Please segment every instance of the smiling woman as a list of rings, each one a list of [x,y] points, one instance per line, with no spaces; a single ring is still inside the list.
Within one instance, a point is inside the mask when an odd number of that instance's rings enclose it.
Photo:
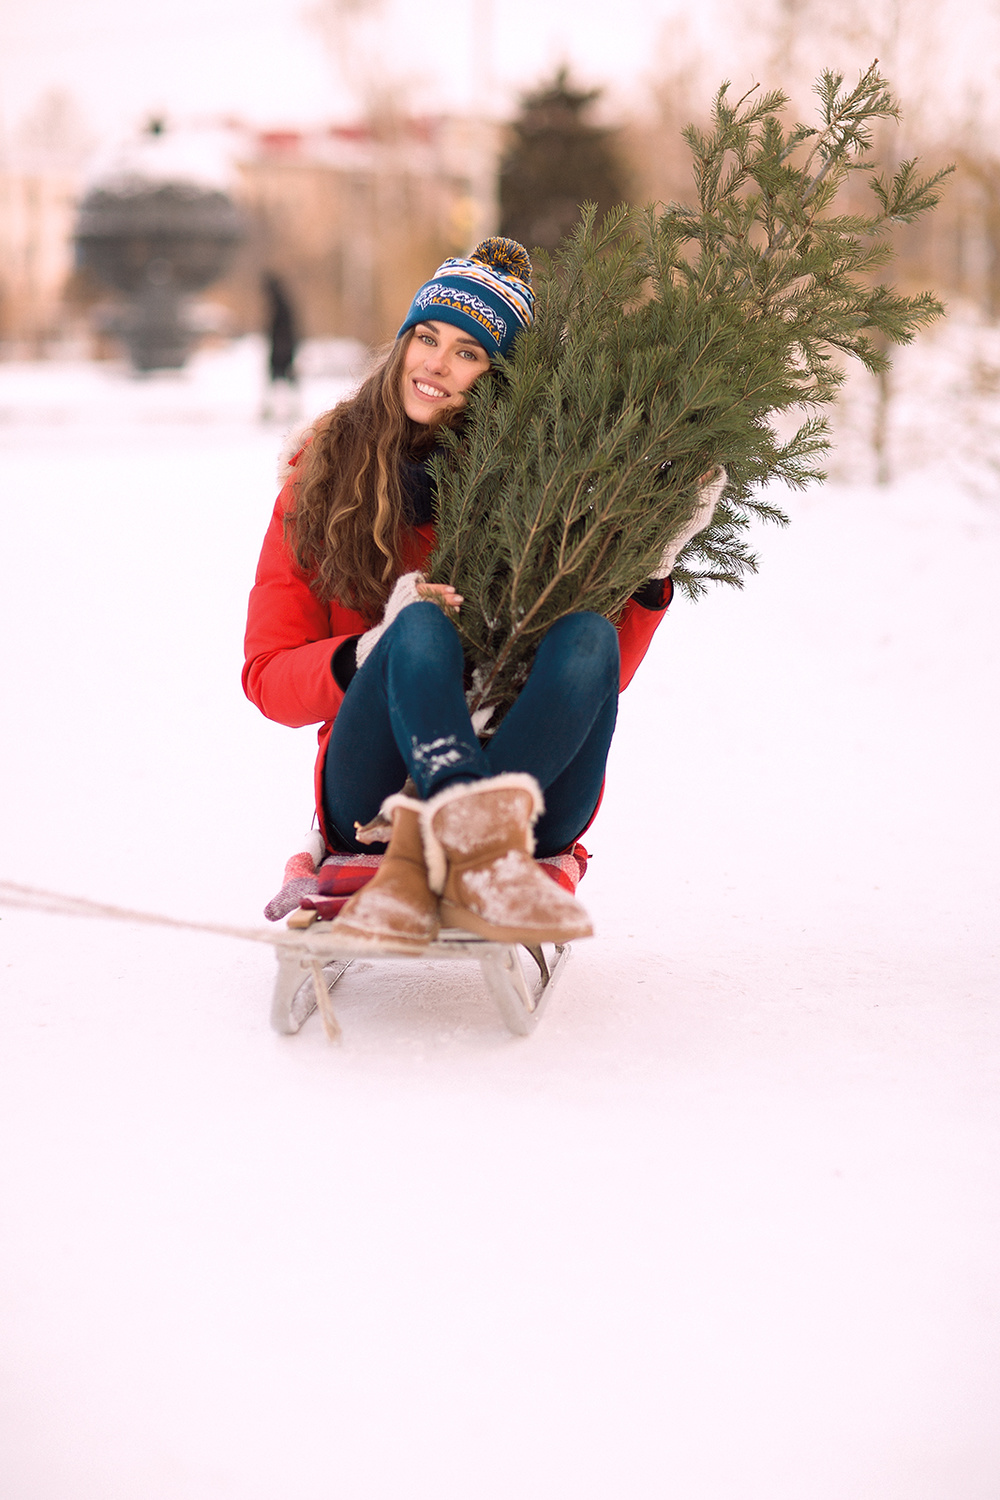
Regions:
[[[320,827],[327,849],[360,852],[374,842],[388,843],[379,874],[350,900],[335,922],[348,943],[390,952],[417,953],[433,940],[442,922],[503,942],[558,942],[591,933],[589,918],[571,893],[549,878],[530,856],[567,852],[592,820],[600,798],[621,683],[630,679],[668,605],[672,589],[664,575],[631,599],[616,622],[589,612],[564,615],[544,636],[516,701],[492,735],[488,705],[471,720],[466,700],[468,674],[454,618],[464,602],[449,582],[428,583],[423,573],[433,548],[436,495],[428,463],[444,426],[460,429],[467,394],[534,319],[530,261],[523,247],[508,239],[484,240],[470,258],[447,260],[417,292],[391,351],[352,397],[321,418],[292,464],[263,547],[249,609],[244,686],[265,715],[294,726],[322,721],[315,783]]]
[[[428,322],[416,325],[404,356],[402,397],[405,413],[415,424],[434,424],[443,414],[459,411],[464,404],[466,393],[478,377],[490,368],[490,359],[481,343],[470,335],[446,323]]]

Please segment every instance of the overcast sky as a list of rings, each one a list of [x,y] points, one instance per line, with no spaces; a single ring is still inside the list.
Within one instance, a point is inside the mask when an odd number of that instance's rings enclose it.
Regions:
[[[768,69],[767,16],[795,14],[812,64],[852,67],[877,49],[912,111],[939,89],[959,111],[977,94],[988,100],[999,94],[995,0],[797,0],[794,7],[776,0],[425,0],[340,0],[341,5],[381,4],[381,16],[356,33],[346,72],[355,80],[364,75],[398,92],[413,109],[477,107],[487,100],[495,113],[506,113],[516,92],[567,59],[587,82],[611,84],[611,103],[641,103],[649,78],[702,61],[705,94],[725,75],[742,86]],[[232,113],[261,124],[306,123],[352,114],[352,98],[315,14],[332,0],[91,0],[0,0],[0,129],[12,133],[49,89],[70,90],[93,130],[105,139],[121,136],[154,111],[180,117]],[[896,40],[883,35],[890,23]]]
[[[232,112],[265,123],[312,121],[350,110],[344,79],[314,17],[321,0],[147,0],[2,0],[0,11],[0,108],[5,126],[11,130],[48,88],[70,89],[102,134],[160,108],[176,114]],[[383,0],[382,18],[361,31],[351,72],[358,74],[358,55],[364,55],[369,73],[388,86],[406,89],[417,108],[443,104],[464,108],[479,103],[495,78],[494,98],[501,107],[515,91],[566,57],[591,81],[616,80],[623,87],[651,70],[670,18],[685,9],[682,0],[616,0],[611,11],[605,0],[427,0]]]

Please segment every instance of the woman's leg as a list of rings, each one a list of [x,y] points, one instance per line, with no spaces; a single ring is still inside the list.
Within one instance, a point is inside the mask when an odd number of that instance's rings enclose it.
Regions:
[[[367,821],[408,770],[422,799],[391,798],[393,832],[385,859],[376,877],[350,900],[338,919],[349,940],[391,951],[420,951],[432,940],[440,920],[501,942],[563,942],[593,931],[587,914],[574,898],[545,876],[528,854],[542,780],[550,803],[537,845],[539,853],[564,847],[583,827],[596,803],[615,717],[619,666],[616,634],[605,619],[583,614],[559,622],[546,636],[521,695],[485,754],[472,729],[462,687],[463,659],[457,632],[436,604],[408,606],[386,632],[350,686],[332,732],[324,773],[327,816],[348,847],[358,847],[348,832],[355,818]],[[529,773],[504,778],[501,771]]]
[[[535,828],[538,853],[555,852],[568,846],[588,822],[598,801],[617,713],[619,654],[615,628],[604,618],[586,611],[561,618],[547,633],[539,647],[526,684],[484,752],[472,731],[462,685],[463,660],[458,632],[436,604],[424,603],[407,607],[386,632],[352,682],[333,726],[324,768],[324,795],[327,818],[346,848],[361,849],[353,837],[354,821],[367,822],[410,773],[423,800],[453,781],[472,780],[514,770],[534,775],[543,790],[547,809]]]
[[[353,836],[354,823],[370,821],[386,797],[400,790],[408,773],[412,776],[421,798],[425,800],[451,781],[479,779],[493,773],[473,731],[464,698],[462,648],[455,628],[437,604],[426,602],[408,606],[387,630],[349,686],[333,726],[324,765],[324,801],[327,820],[347,849],[371,849],[357,844]]]
[[[600,795],[607,757],[616,722],[620,666],[617,632],[608,620],[588,611],[562,617],[546,634],[539,647],[526,684],[485,750],[490,775],[516,770],[534,775],[542,788],[547,808],[535,827],[537,854],[555,853],[569,846],[588,823]]]

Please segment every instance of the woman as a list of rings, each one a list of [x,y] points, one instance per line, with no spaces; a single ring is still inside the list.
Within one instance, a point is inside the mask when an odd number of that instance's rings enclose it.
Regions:
[[[562,941],[592,932],[580,903],[546,876],[530,856],[563,851],[589,826],[599,802],[620,692],[641,660],[673,594],[668,574],[682,545],[709,521],[723,479],[708,485],[690,531],[668,548],[656,576],[629,601],[616,625],[590,612],[564,616],[546,633],[521,693],[493,735],[481,743],[465,704],[463,650],[450,617],[464,602],[449,585],[427,583],[422,572],[433,547],[434,497],[426,463],[441,425],[458,423],[468,392],[534,317],[530,260],[517,242],[496,238],[482,242],[470,258],[447,260],[415,296],[392,351],[353,395],[317,423],[311,442],[295,457],[265,540],[249,607],[243,687],[265,715],[293,727],[321,721],[315,786],[321,830],[331,849],[359,850],[366,825],[380,813],[389,842],[379,872],[346,906],[336,921],[347,940],[394,952],[418,952],[435,938],[441,921],[504,942]],[[401,791],[408,777],[417,795]]]

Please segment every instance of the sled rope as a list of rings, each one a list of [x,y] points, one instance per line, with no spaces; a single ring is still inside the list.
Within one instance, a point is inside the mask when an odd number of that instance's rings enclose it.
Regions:
[[[180,930],[197,931],[244,940],[280,945],[287,940],[281,932],[182,919],[155,913],[139,911],[5,881],[0,881],[0,905],[64,916],[73,916],[167,927]]]
[[[328,992],[352,962],[350,954],[339,960],[325,944],[320,952],[309,949],[307,935],[286,930],[273,931],[177,918],[118,906],[8,881],[0,881],[0,905],[43,913],[129,923],[203,933],[266,944],[277,950],[279,971],[272,1008],[272,1027],[283,1034],[297,1032],[311,1011],[295,1014],[295,1000],[304,985],[311,986],[328,1041],[339,1044],[343,1035]],[[488,989],[511,1032],[526,1037],[533,1029],[570,952],[568,945],[556,948],[557,959],[550,969],[540,950],[528,949],[539,968],[540,982],[532,991],[514,957],[514,947],[479,941],[468,934],[456,934],[462,941],[440,944],[442,956],[477,958]],[[336,969],[328,981],[324,968]],[[439,945],[433,944],[428,956],[434,956]]]
[[[342,1038],[342,1030],[333,1009],[321,962],[315,958],[310,965],[316,999],[326,1037],[331,1042],[340,1042]]]

